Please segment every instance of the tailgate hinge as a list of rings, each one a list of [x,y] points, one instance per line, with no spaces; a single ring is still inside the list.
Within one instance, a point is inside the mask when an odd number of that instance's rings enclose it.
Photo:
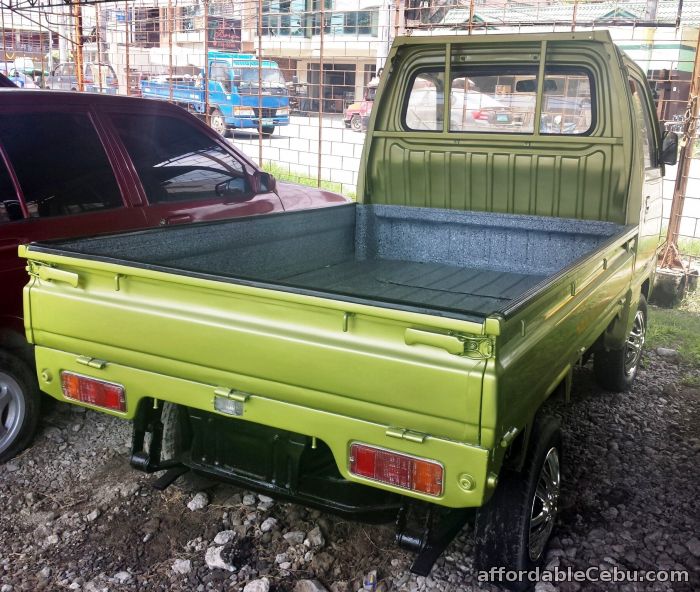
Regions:
[[[76,363],[97,369],[104,369],[107,365],[107,361],[100,359],[92,358],[88,356],[80,356],[75,359]]]
[[[406,428],[391,427],[386,430],[385,434],[386,436],[418,443],[423,443],[428,436],[428,434],[406,429]]]

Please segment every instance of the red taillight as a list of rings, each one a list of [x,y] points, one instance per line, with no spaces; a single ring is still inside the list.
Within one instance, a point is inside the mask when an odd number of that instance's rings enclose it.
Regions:
[[[349,470],[352,474],[413,491],[424,493],[433,496],[442,495],[444,471],[442,465],[436,462],[406,455],[361,444],[353,443],[350,449],[350,457]]]
[[[472,112],[473,119],[478,120],[488,120],[488,114],[480,110],[476,110]]]
[[[61,383],[64,396],[71,399],[92,405],[123,412],[126,411],[126,406],[125,391],[123,386],[80,375],[65,371],[61,371]]]

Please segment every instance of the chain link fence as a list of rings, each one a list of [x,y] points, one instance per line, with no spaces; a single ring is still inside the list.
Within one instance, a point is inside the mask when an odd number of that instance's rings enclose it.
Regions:
[[[697,110],[689,100],[693,83],[700,16],[700,0],[628,2],[567,2],[488,0],[161,0],[126,0],[66,3],[62,0],[2,0],[2,70],[23,86],[130,95],[172,101],[202,117],[248,155],[280,178],[317,185],[354,197],[366,126],[375,98],[377,78],[385,64],[393,38],[399,35],[476,35],[517,32],[609,30],[614,40],[646,71],[656,96],[658,113],[664,129],[686,135],[686,160],[666,171],[664,214],[682,260],[692,264],[700,255],[700,148],[697,131]]]

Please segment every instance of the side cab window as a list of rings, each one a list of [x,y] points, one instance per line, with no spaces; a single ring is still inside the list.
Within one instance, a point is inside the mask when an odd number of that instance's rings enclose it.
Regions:
[[[636,120],[639,122],[639,135],[638,140],[642,146],[644,165],[645,169],[654,168],[658,166],[655,134],[654,121],[650,113],[650,105],[642,83],[630,76],[629,83],[631,94],[632,104]]]

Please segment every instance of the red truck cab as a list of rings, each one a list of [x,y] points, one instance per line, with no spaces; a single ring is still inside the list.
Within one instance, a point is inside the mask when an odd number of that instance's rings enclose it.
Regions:
[[[334,205],[348,201],[343,196],[324,191],[279,182],[199,120],[182,109],[164,102],[96,94],[8,89],[0,89],[0,287],[0,462],[12,457],[29,443],[35,427],[25,423],[38,414],[17,406],[16,389],[37,391],[26,400],[39,402],[38,386],[34,379],[33,354],[24,337],[22,314],[22,288],[27,282],[27,272],[17,254],[19,244],[42,240],[109,233],[162,225],[188,223]]]

